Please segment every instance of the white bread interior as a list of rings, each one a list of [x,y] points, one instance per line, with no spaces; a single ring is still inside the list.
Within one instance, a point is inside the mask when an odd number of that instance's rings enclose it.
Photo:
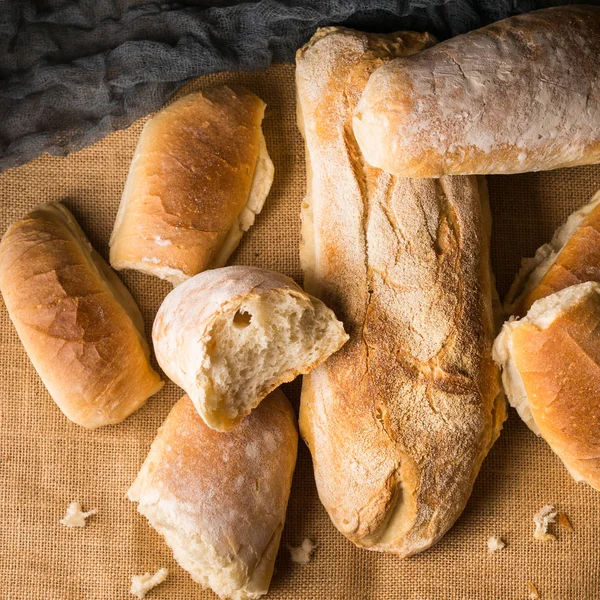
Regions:
[[[556,230],[550,242],[541,246],[536,252],[534,258],[523,258],[519,272],[508,293],[504,305],[504,310],[506,315],[514,314],[515,308],[523,297],[527,296],[539,283],[559,256],[561,251],[574,233],[591,212],[600,204],[600,192],[597,192],[589,203],[570,215],[565,223]]]

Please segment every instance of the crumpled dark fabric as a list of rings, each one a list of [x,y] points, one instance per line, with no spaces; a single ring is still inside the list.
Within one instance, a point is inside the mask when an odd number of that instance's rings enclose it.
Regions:
[[[297,0],[151,2],[141,0],[0,0],[0,171],[25,163],[45,152],[61,156],[93,143],[113,130],[127,127],[135,120],[159,108],[177,88],[191,78],[219,71],[266,69],[272,62],[293,62],[296,49],[307,41],[318,27],[339,24],[369,31],[426,30],[443,39],[518,13],[571,2],[540,0]]]

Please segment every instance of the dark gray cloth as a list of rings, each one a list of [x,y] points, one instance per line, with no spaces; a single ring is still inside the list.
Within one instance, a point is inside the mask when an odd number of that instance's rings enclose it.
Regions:
[[[45,152],[61,156],[95,142],[112,130],[126,127],[138,118],[160,107],[182,83],[196,76],[226,70],[262,70],[272,62],[291,62],[298,47],[307,41],[319,26],[341,24],[363,30],[384,31],[407,29],[431,32],[442,39],[517,13],[570,2],[551,0],[326,0],[284,1],[268,0],[237,2],[220,1],[149,2],[142,0],[0,0],[0,171],[26,162]]]

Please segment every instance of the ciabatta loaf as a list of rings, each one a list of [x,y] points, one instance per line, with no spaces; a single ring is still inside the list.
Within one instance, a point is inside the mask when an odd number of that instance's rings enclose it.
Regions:
[[[134,300],[124,285],[104,260],[92,247],[74,217],[64,205],[56,203],[40,206],[9,228],[0,245],[0,287],[8,312],[28,355],[50,394],[64,414],[72,421],[84,427],[91,428],[120,422],[145,403],[148,398],[162,388],[163,382],[151,366],[142,317]]]
[[[397,175],[415,177],[436,177],[460,174],[516,173],[552,169],[600,162],[600,7],[579,5],[551,8],[516,16],[448,40],[420,53],[392,61],[374,72],[365,88],[354,117],[354,133],[368,163]]]
[[[509,401],[532,431],[545,439],[577,481],[584,481],[600,491],[600,283],[587,282],[566,288],[535,301],[524,318],[517,320],[509,320],[504,326],[494,345],[494,357],[501,366],[504,385]]]
[[[569,216],[565,224],[558,229],[550,242],[540,247],[533,258],[523,259],[520,271],[505,300],[505,314],[524,317],[535,301],[568,287],[589,281],[600,281],[600,192],[598,192],[589,203]]]
[[[172,550],[176,560],[200,585],[211,589],[221,597],[242,600],[259,598],[268,591],[283,527],[296,459],[297,447],[296,419],[289,402],[280,391],[276,390],[232,432],[224,433],[213,431],[201,419],[189,398],[185,396],[175,405],[161,428],[139,473],[128,493],[129,499],[138,503],[138,510],[163,537]]]
[[[321,301],[308,295],[288,277],[261,268],[233,266],[201,273],[177,287],[166,297],[155,318],[153,338],[157,360],[167,375],[187,392],[202,417],[211,428],[226,431],[231,429],[273,389],[320,364],[341,347],[348,338],[343,326]]]
[[[498,435],[505,413],[498,372],[490,354],[494,337],[489,251],[489,219],[485,184],[470,176],[432,180],[395,178],[364,163],[351,130],[352,113],[370,73],[387,60],[421,50],[433,41],[429,36],[412,33],[371,35],[338,28],[321,29],[297,55],[298,121],[306,140],[308,190],[302,213],[302,260],[306,288],[336,309],[351,337],[343,348],[303,379],[300,421],[301,432],[311,450],[319,496],[336,527],[358,546],[405,556],[424,550],[443,536],[463,510],[484,457]]]
[[[240,86],[232,87],[223,86],[184,96],[158,113],[144,127],[131,165],[110,241],[110,262],[115,269],[134,269],[166,279],[176,284],[206,269],[223,266],[261,210],[270,189],[274,172],[261,128],[265,105],[257,96]]]

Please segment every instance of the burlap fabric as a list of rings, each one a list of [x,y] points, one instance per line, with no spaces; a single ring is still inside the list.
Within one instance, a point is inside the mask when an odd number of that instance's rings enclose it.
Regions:
[[[357,549],[334,529],[318,500],[308,450],[301,444],[287,521],[270,594],[273,600],[512,600],[528,598],[527,582],[535,583],[543,600],[590,600],[600,598],[600,494],[582,484],[576,484],[546,445],[529,432],[512,411],[502,435],[485,462],[464,515],[440,543],[423,554],[406,560]],[[0,312],[1,347],[0,404],[0,598],[10,600],[122,600],[129,597],[130,576],[166,566],[170,572],[167,581],[151,593],[150,599],[215,599],[213,592],[201,590],[173,560],[169,549],[124,495],[143,461],[157,429],[182,391],[170,383],[142,409],[120,425],[89,432],[68,422],[50,399],[19,342],[4,307]],[[0,175],[1,231],[41,201],[63,201],[75,214],[95,247],[107,257],[109,236],[131,158],[144,120],[64,159],[44,157]],[[293,66],[276,66],[263,73],[220,74],[198,80],[185,89],[197,89],[216,83],[236,82],[248,86],[268,103],[264,132],[276,168],[274,186],[264,210],[234,256],[233,263],[257,265],[281,271],[301,281],[298,253],[300,204],[305,188],[303,143],[295,124]],[[531,256],[573,209],[587,202],[600,186],[600,166],[528,175],[489,178],[494,225],[492,260],[501,296],[506,293],[523,256]],[[130,271],[121,275],[141,307],[149,332],[154,314],[171,285],[157,279]],[[533,540],[533,514],[550,502],[570,516],[575,532],[556,527],[558,541],[549,544]],[[76,499],[99,512],[84,529],[68,529],[58,524],[68,504]],[[299,545],[307,536],[319,545],[312,561],[306,567],[292,563],[286,545]],[[490,535],[500,535],[507,543],[506,549],[490,556],[485,545]],[[293,383],[284,389],[297,407],[299,386]]]

